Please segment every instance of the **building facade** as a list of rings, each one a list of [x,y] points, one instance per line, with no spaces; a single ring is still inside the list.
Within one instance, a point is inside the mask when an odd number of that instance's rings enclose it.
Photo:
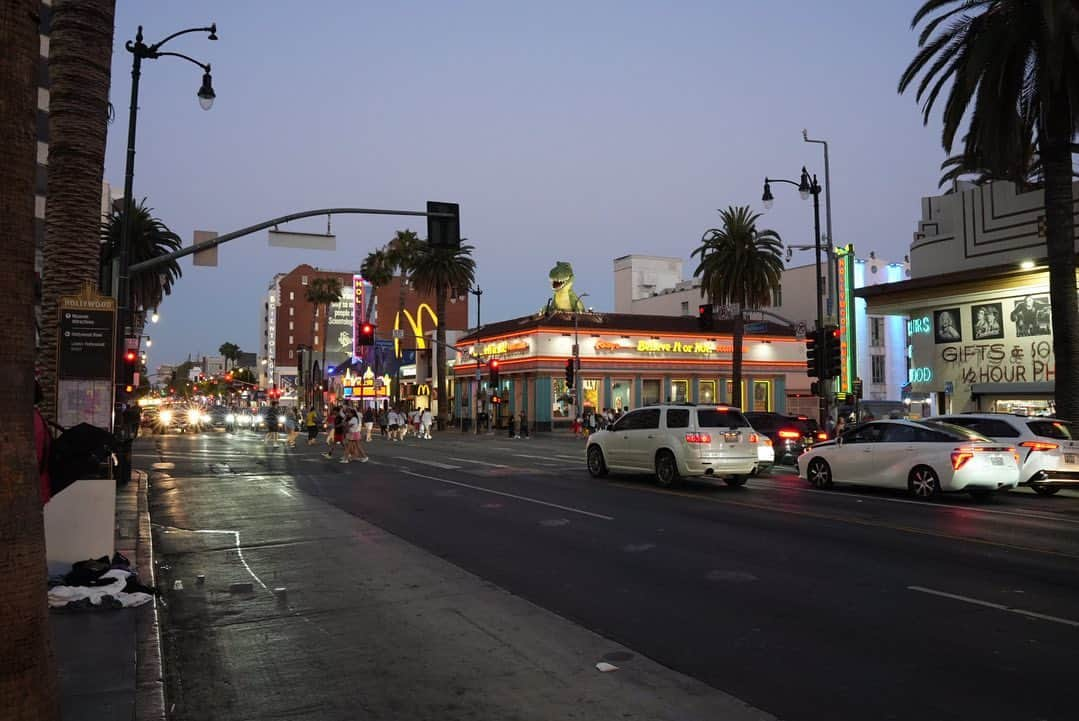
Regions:
[[[1000,181],[977,186],[961,182],[954,192],[922,200],[922,212],[910,251],[912,278],[855,292],[867,301],[871,313],[898,316],[908,327],[910,364],[905,397],[934,413],[976,410],[1048,414],[1054,411],[1055,372],[1046,242],[1043,234],[1044,194],[1041,189],[1020,193],[1012,183]],[[1073,187],[1076,197],[1076,246],[1079,250],[1079,182]]]
[[[725,403],[732,400],[731,322],[718,320],[712,330],[699,329],[697,318],[606,313],[555,313],[514,319],[492,324],[459,339],[454,367],[455,388],[454,411],[457,418],[474,418],[485,412],[497,417],[524,412],[536,430],[549,430],[569,424],[578,413],[608,409],[624,410],[661,402]],[[763,332],[745,335],[743,351],[742,407],[753,410],[789,412],[786,386],[805,372],[805,344],[786,326],[766,324]],[[571,384],[567,383],[567,364],[572,362],[576,344],[581,365]],[[499,360],[498,387],[490,386],[490,360]]]
[[[676,258],[630,255],[615,259],[615,312],[676,316],[696,316],[700,305],[705,302],[697,279],[683,280],[683,260]],[[900,400],[907,377],[907,344],[905,319],[870,313],[864,300],[856,299],[853,310],[856,345],[856,373],[863,381],[863,398],[873,400]],[[812,329],[816,321],[816,268],[814,264],[788,268],[784,271],[781,284],[773,294],[772,306],[763,310],[796,326],[800,324]],[[854,288],[858,288],[900,281],[910,276],[910,266],[906,259],[901,262],[886,261],[870,251],[868,257],[856,258],[852,267]],[[816,401],[809,397],[810,378],[805,374],[801,379],[793,379],[788,388],[794,412],[815,414]],[[762,319],[779,320],[762,314]]]

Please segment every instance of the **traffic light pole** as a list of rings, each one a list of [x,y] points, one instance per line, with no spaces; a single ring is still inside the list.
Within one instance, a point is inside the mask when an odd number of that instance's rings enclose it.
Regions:
[[[820,337],[820,344],[819,353],[821,358],[825,360],[829,358],[829,333],[825,332],[823,320],[824,290],[822,282],[822,261],[820,203],[820,196],[821,188],[814,173],[809,187],[809,191],[813,198],[815,245],[816,293],[816,324]],[[826,428],[829,415],[829,395],[831,391],[831,380],[825,372],[820,379],[821,387],[821,395],[819,401],[819,424],[822,429]]]

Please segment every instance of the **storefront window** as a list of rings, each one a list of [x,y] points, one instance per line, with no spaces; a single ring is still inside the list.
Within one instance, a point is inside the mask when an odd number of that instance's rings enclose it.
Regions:
[[[554,378],[552,381],[552,413],[554,418],[563,418],[569,416],[572,408],[571,398],[569,394],[569,389],[564,378]]]
[[[689,385],[687,380],[673,380],[671,383],[669,398],[671,403],[685,403],[689,401]]]
[[[716,391],[716,382],[713,380],[701,380],[699,383],[699,402],[705,404],[711,404],[717,402]]]
[[[642,379],[642,405],[652,405],[660,403],[661,399],[662,384],[662,380],[658,379]]]
[[[763,380],[754,380],[753,386],[752,410],[768,412],[772,410],[771,394],[771,381]]]
[[[584,408],[595,410],[599,407],[599,393],[602,383],[600,379],[583,379],[582,384],[583,396],[582,403]]]
[[[726,402],[730,403],[734,403],[733,390],[733,382],[730,380],[725,381],[726,393]],[[747,406],[747,400],[745,394],[745,385],[743,380],[740,385],[741,391],[741,404],[743,408]]]
[[[623,412],[632,407],[632,381],[628,379],[622,379],[620,380],[612,380],[611,399],[612,408],[617,412]]]

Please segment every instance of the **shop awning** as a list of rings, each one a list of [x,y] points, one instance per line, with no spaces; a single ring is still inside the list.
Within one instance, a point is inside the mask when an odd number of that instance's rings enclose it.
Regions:
[[[971,389],[972,395],[977,396],[991,395],[1014,396],[1053,396],[1055,392],[1055,382],[1030,382],[1028,383],[982,383],[972,384]]]

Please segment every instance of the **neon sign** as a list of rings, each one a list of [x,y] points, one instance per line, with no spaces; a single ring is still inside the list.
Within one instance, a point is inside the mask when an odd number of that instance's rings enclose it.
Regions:
[[[855,258],[853,245],[848,244],[845,248],[837,248],[838,260],[837,264],[838,286],[837,291],[840,355],[839,393],[853,393],[853,381],[855,374],[855,364],[856,358],[852,351],[855,346],[854,310],[851,301],[854,289],[854,280],[851,265]]]
[[[414,317],[406,308],[403,313],[413,332],[416,350],[426,349],[427,343],[423,328],[423,319],[425,311],[433,327],[437,327],[438,321],[436,314],[427,303],[420,303]],[[401,357],[402,351],[399,337],[394,339],[395,356]],[[401,312],[395,314],[394,331],[401,330]]]
[[[927,367],[915,367],[908,370],[908,381],[912,383],[929,383],[933,378],[933,372],[931,368]]]
[[[527,351],[530,349],[529,343],[525,341],[500,341],[502,342],[489,343],[485,345],[476,352],[481,356],[499,355],[516,352]]]
[[[910,319],[907,324],[908,335],[911,336],[923,334],[930,334],[932,331],[932,325],[929,316],[922,316],[924,317]]]

